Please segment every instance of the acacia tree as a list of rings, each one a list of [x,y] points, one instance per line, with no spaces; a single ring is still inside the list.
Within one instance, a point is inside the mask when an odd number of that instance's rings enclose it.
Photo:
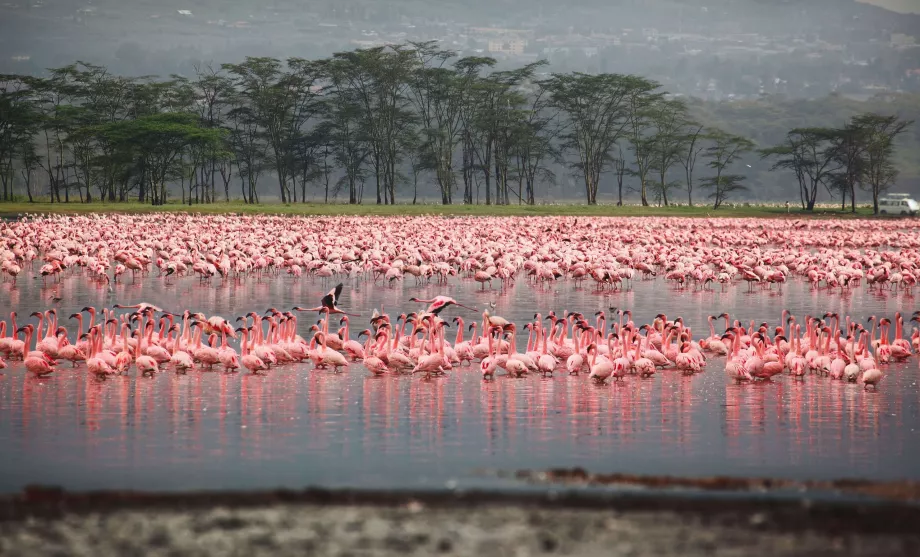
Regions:
[[[20,157],[20,171],[27,194],[30,203],[34,202],[32,190],[33,179],[35,172],[40,166],[41,162],[41,158],[36,151],[34,142],[29,138],[22,143]]]
[[[517,162],[517,171],[519,178],[519,195],[523,184],[527,204],[534,205],[536,185],[538,181],[554,182],[555,176],[547,164],[549,162],[563,162],[555,141],[560,131],[558,120],[558,111],[551,106],[549,92],[539,83],[534,83],[525,96],[525,101],[518,109],[518,133],[513,147]],[[538,62],[535,67],[546,62]]]
[[[613,165],[617,182],[617,187],[618,197],[617,206],[623,206],[623,192],[625,176],[627,175],[628,171],[627,161],[621,145],[617,142],[617,154],[613,159]]]
[[[75,96],[80,109],[77,128],[71,131],[70,138],[75,161],[80,168],[87,192],[86,197],[87,201],[91,200],[91,185],[95,184],[101,199],[114,200],[118,173],[118,160],[112,156],[115,148],[104,140],[105,136],[95,132],[97,126],[132,118],[133,99],[137,84],[135,79],[113,75],[103,66],[78,61],[72,73]]]
[[[392,45],[340,53],[336,53],[326,66],[336,95],[349,95],[349,101],[361,109],[361,128],[370,150],[370,158],[376,180],[377,204],[395,204],[395,188],[397,181],[397,168],[403,156],[401,147],[405,142],[404,134],[410,133],[415,120],[409,97],[410,86],[418,58],[412,48],[402,45]]]
[[[656,111],[654,107],[663,101],[664,93],[655,91],[661,87],[657,82],[637,76],[627,76],[626,81],[626,135],[634,155],[634,168],[633,173],[639,178],[641,202],[643,206],[648,206],[647,185],[647,179],[654,163],[655,139],[651,136]]]
[[[495,72],[487,76],[479,78],[473,83],[469,101],[464,108],[462,125],[465,141],[464,148],[468,150],[468,157],[464,160],[469,166],[470,177],[475,176],[477,171],[481,172],[485,189],[485,205],[492,205],[492,181],[496,181],[496,203],[500,203],[500,193],[501,153],[499,143],[510,125],[511,109],[508,95],[513,84],[507,72]]]
[[[410,139],[410,143],[406,146],[406,150],[411,176],[407,180],[412,187],[413,194],[412,203],[414,206],[418,200],[418,190],[419,180],[422,174],[437,170],[437,165],[433,157],[432,151],[421,144],[421,139],[419,135],[414,138]]]
[[[866,131],[855,119],[849,121],[834,134],[832,147],[838,167],[837,171],[832,174],[830,178],[834,188],[841,193],[842,210],[846,208],[846,196],[849,195],[851,206],[851,213],[856,211],[855,195],[857,186],[860,185],[865,174],[865,152],[867,144],[865,138]]]
[[[669,190],[679,186],[679,182],[667,181],[669,170],[680,160],[684,150],[684,142],[683,129],[686,118],[686,106],[684,102],[678,99],[669,100],[660,99],[649,108],[652,131],[650,159],[652,169],[658,173],[658,182],[655,186],[656,194],[661,200],[665,206],[669,205],[668,194]]]
[[[237,172],[241,186],[241,192],[245,203],[259,203],[256,185],[266,165],[266,152],[267,146],[263,140],[256,117],[246,96],[233,92],[224,100],[226,107],[226,122],[227,140],[237,166]]]
[[[27,85],[32,93],[40,125],[40,134],[39,141],[45,154],[42,167],[46,175],[51,202],[61,202],[61,190],[64,189],[65,197],[64,201],[69,201],[69,191],[66,186],[68,177],[68,165],[65,161],[70,155],[65,147],[69,122],[67,117],[69,104],[74,94],[74,87],[70,78],[76,65],[63,67],[51,69],[49,78],[28,78]]]
[[[541,84],[531,76],[512,78],[527,69],[486,73],[496,62],[490,58],[464,58],[429,41],[343,53],[327,60],[252,58],[217,69],[199,67],[190,78],[117,77],[102,66],[79,62],[50,70],[41,77],[0,76],[0,198],[9,199],[22,180],[28,182],[27,193],[63,202],[70,200],[126,200],[129,194],[157,202],[166,197],[164,183],[174,184],[190,202],[215,200],[222,180],[225,200],[230,198],[231,180],[239,178],[246,202],[257,202],[259,176],[276,175],[282,201],[304,200],[310,183],[339,181],[353,202],[360,202],[366,180],[376,178],[380,203],[395,202],[395,189],[402,184],[422,195],[422,173],[429,163],[443,203],[451,203],[462,170],[465,203],[486,184],[486,202],[534,203],[539,183],[553,181],[552,162],[565,157],[584,179],[587,202],[595,204],[604,170],[612,173],[620,202],[630,174],[637,177],[636,189],[648,204],[648,187],[664,204],[674,202],[675,166],[684,167],[688,199],[692,205],[697,157],[710,146],[703,127],[680,116],[676,101],[666,100],[654,82],[628,75],[556,75]],[[841,194],[854,210],[856,186],[877,200],[896,178],[892,154],[903,124],[865,115],[851,120],[827,140],[821,128],[779,129],[762,121],[804,117],[813,112],[815,100],[786,107],[768,102],[693,106],[713,121],[748,120],[750,136],[771,144],[774,168],[787,168],[797,176],[803,208],[813,208],[821,185]],[[201,128],[228,130],[229,145],[192,142],[179,152],[161,181],[154,160],[138,149],[111,141],[110,125],[168,113],[197,114]],[[741,186],[740,177],[732,182],[729,168],[719,174],[715,197]],[[916,109],[899,98],[891,105],[899,111]],[[322,124],[330,134],[316,134]]]
[[[679,161],[685,172],[686,179],[685,184],[688,196],[688,205],[693,207],[693,174],[699,154],[705,149],[705,135],[703,132],[704,126],[688,119],[682,126],[681,139],[680,143],[682,148],[680,152]]]
[[[721,205],[732,193],[747,189],[742,183],[746,176],[726,172],[729,168],[739,157],[753,149],[754,145],[749,139],[724,132],[720,130],[713,130],[707,135],[712,143],[704,152],[704,157],[710,160],[706,165],[714,171],[714,175],[702,179],[701,186],[712,190],[709,196],[713,201],[713,209],[718,209]]]
[[[828,128],[796,128],[787,133],[785,142],[760,151],[761,158],[777,157],[770,170],[784,169],[793,171],[798,181],[801,205],[804,210],[813,211],[820,185],[830,191],[832,174],[837,170],[835,149],[833,143],[836,131]]]
[[[455,187],[454,154],[463,136],[464,109],[473,90],[473,86],[483,68],[491,67],[496,63],[492,57],[467,57],[456,60],[448,67],[448,62],[456,57],[456,53],[449,50],[439,50],[434,41],[415,43],[410,43],[417,58],[417,65],[411,77],[410,97],[417,113],[423,143],[417,147],[426,154],[421,158],[433,166],[434,174],[440,190],[442,204],[450,204]],[[465,191],[464,202],[471,202],[467,198]]]
[[[474,125],[479,131],[479,137],[492,148],[491,158],[494,169],[496,204],[510,204],[510,185],[514,180],[513,174],[518,168],[521,162],[515,158],[522,148],[526,148],[533,179],[540,169],[540,157],[536,151],[540,144],[535,134],[540,134],[540,123],[524,89],[525,84],[531,83],[536,70],[546,62],[537,62],[515,70],[495,72],[481,81],[480,94],[475,111]],[[488,178],[490,174],[488,161],[482,157],[483,150],[474,148],[486,181],[488,204],[489,200]],[[519,187],[516,196],[523,203],[522,187],[525,175],[519,175],[517,180]]]
[[[191,83],[194,101],[193,106],[197,108],[200,117],[204,126],[208,128],[226,128],[227,113],[230,108],[228,101],[233,94],[233,83],[220,68],[216,69],[211,65],[199,65],[195,64],[195,79]],[[211,151],[202,153],[203,161],[204,182],[209,183],[213,194],[215,187],[216,175],[220,174],[223,185],[226,201],[230,202],[230,194],[229,189],[233,171],[234,151],[230,149],[212,149]],[[189,199],[191,203],[191,194]]]
[[[854,124],[863,130],[862,136],[865,143],[862,186],[869,190],[872,196],[874,213],[878,214],[879,210],[878,201],[880,196],[896,180],[898,172],[891,160],[894,150],[894,141],[914,122],[901,120],[896,116],[886,116],[870,113],[854,117]]]
[[[322,119],[325,106],[322,101],[321,86],[326,77],[324,65],[320,62],[295,57],[287,59],[288,73],[286,79],[287,86],[293,93],[293,107],[288,120],[285,125],[287,140],[288,166],[293,183],[299,178],[301,182],[302,201],[305,202],[306,185],[315,178],[318,168],[316,153],[318,146],[315,128]],[[296,202],[296,188],[292,182],[292,200]]]
[[[292,139],[292,132],[297,128],[292,124],[296,119],[295,113],[301,101],[305,85],[301,77],[292,72],[283,72],[281,61],[267,57],[247,57],[244,62],[237,64],[223,64],[222,68],[231,75],[238,93],[245,98],[249,116],[258,126],[260,132],[265,138],[273,169],[277,176],[281,201],[287,203],[291,195],[289,180],[291,176],[294,143]]]
[[[363,111],[359,100],[351,98],[352,92],[344,90],[328,98],[326,111],[327,119],[321,126],[320,132],[328,143],[335,161],[343,173],[336,183],[333,192],[335,196],[347,185],[349,204],[358,204],[363,196],[363,184],[366,179],[366,163],[371,151],[366,129],[363,125]],[[324,171],[327,181],[329,174]],[[328,198],[328,181],[327,183],[327,200]]]
[[[161,205],[168,201],[167,178],[174,170],[186,149],[204,146],[208,144],[220,144],[223,138],[223,130],[203,128],[196,114],[163,112],[158,114],[146,115],[137,119],[115,122],[100,128],[100,133],[106,134],[112,143],[118,145],[120,149],[129,151],[142,162],[143,181],[148,187],[143,189],[152,204]]]
[[[630,120],[630,103],[637,90],[637,78],[616,74],[591,75],[580,73],[567,74],[554,74],[541,84],[549,92],[550,105],[559,110],[564,120],[560,138],[564,148],[575,152],[577,159],[575,166],[584,179],[586,198],[589,205],[596,204],[601,175],[610,161],[610,150],[623,135]]]
[[[0,75],[0,185],[2,185],[2,201],[13,200],[14,161],[19,159],[24,167],[27,160],[29,167],[29,187],[31,185],[31,174],[38,159],[34,149],[34,137],[38,130],[39,121],[29,89],[24,80],[14,76]],[[32,196],[31,188],[27,187],[30,203]]]

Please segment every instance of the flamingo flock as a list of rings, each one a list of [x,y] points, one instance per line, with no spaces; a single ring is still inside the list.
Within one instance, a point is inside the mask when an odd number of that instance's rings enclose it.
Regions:
[[[521,325],[442,295],[429,299],[411,298],[419,309],[395,315],[374,311],[363,330],[353,336],[352,321],[361,317],[338,308],[344,284],[339,284],[325,295],[316,307],[253,311],[232,320],[188,311],[172,312],[147,303],[107,308],[85,307],[65,320],[75,326],[70,333],[55,308],[33,313],[26,320],[12,311],[9,322],[0,320],[0,368],[8,367],[6,360],[20,360],[27,371],[39,377],[83,370],[101,379],[131,373],[149,377],[168,370],[177,373],[217,371],[267,374],[279,366],[312,364],[312,369],[339,373],[357,363],[372,375],[416,375],[429,378],[450,373],[479,373],[485,381],[502,374],[513,378],[569,374],[602,384],[631,378],[650,378],[661,372],[703,374],[713,359],[724,359],[724,370],[729,380],[740,382],[766,381],[783,374],[796,381],[811,377],[863,384],[866,389],[877,389],[887,364],[906,361],[920,350],[920,331],[915,327],[906,339],[904,317],[899,312],[892,318],[871,316],[865,323],[834,313],[797,318],[784,309],[776,323],[742,323],[725,313],[708,317],[708,336],[697,336],[684,319],[658,314],[651,323],[635,324],[630,310],[598,311],[592,315],[573,311],[538,313]],[[299,314],[317,312],[321,319],[309,325],[307,337],[300,336]],[[471,315],[447,318],[447,309]],[[920,322],[920,312],[915,312],[909,322]],[[526,331],[526,347],[516,344]]]
[[[764,381],[784,373],[795,381],[814,376],[878,387],[886,364],[909,359],[919,347],[916,328],[907,339],[902,314],[863,321],[834,314],[796,318],[784,311],[777,323],[742,323],[725,314],[709,317],[709,336],[695,336],[689,323],[660,315],[649,323],[634,324],[631,312],[561,311],[516,323],[447,296],[408,300],[423,305],[403,313],[375,312],[356,335],[351,326],[363,318],[340,307],[344,280],[398,288],[407,281],[449,289],[459,281],[472,281],[482,289],[503,289],[521,280],[539,289],[555,283],[590,284],[599,291],[628,290],[634,280],[664,281],[679,290],[746,288],[751,294],[782,288],[784,283],[798,281],[831,295],[859,288],[911,294],[920,272],[920,235],[904,221],[751,219],[520,217],[513,218],[205,216],[161,213],[144,215],[28,216],[0,223],[0,274],[9,293],[26,277],[50,286],[65,279],[110,288],[117,282],[194,282],[207,289],[216,282],[330,280],[340,283],[314,305],[255,311],[229,319],[186,310],[170,311],[147,303],[84,309],[66,317],[53,308],[0,322],[0,370],[15,360],[37,377],[72,368],[103,378],[135,372],[142,376],[216,370],[268,375],[275,366],[310,364],[316,369],[340,372],[357,363],[374,375],[419,374],[428,378],[453,372],[479,372],[483,377],[572,374],[601,383],[617,383],[629,377],[649,378],[668,369],[690,375],[704,372],[712,358],[724,358],[727,377],[738,382]]]
[[[139,215],[29,216],[0,224],[0,276],[13,287],[26,276],[51,285],[70,275],[97,285],[155,280],[167,283],[195,277],[203,286],[218,281],[269,280],[283,274],[291,281],[305,277],[324,281],[351,278],[396,286],[405,281],[448,285],[457,280],[473,280],[483,288],[503,288],[521,279],[539,287],[560,281],[592,284],[599,290],[629,289],[633,280],[664,280],[678,289],[726,289],[742,285],[749,291],[777,289],[793,279],[807,282],[813,288],[837,292],[860,287],[909,291],[916,285],[920,263],[920,235],[903,221],[751,219],[521,217],[483,218],[417,217],[365,217],[212,216],[165,214]]]

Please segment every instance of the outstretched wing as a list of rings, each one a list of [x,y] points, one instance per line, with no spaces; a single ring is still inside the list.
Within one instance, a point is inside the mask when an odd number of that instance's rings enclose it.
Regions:
[[[341,293],[344,285],[340,283],[322,298],[321,305],[331,310],[335,309],[339,299]]]
[[[444,302],[442,299],[438,299],[428,307],[428,312],[434,314],[436,316],[453,302]]]

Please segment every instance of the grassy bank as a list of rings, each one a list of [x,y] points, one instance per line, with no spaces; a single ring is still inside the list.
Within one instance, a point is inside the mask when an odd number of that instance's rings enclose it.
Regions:
[[[795,217],[832,217],[853,218],[853,213],[824,208],[809,213],[793,208],[787,213],[785,207],[755,205],[747,206],[726,206],[716,210],[709,206],[686,206],[654,207],[602,205],[589,206],[576,204],[487,206],[483,205],[416,205],[406,204],[402,205],[292,204],[270,203],[251,205],[238,202],[192,205],[170,204],[159,206],[135,203],[39,203],[16,202],[0,204],[0,215],[9,217],[27,213],[55,214],[178,212],[212,214],[236,213],[253,214],[324,215],[385,215],[389,216],[426,215],[516,216],[555,215],[586,216],[663,216],[686,217]],[[856,217],[871,217],[871,209],[858,207]]]

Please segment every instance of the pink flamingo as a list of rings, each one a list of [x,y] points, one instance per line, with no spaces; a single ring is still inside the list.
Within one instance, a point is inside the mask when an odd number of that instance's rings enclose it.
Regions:
[[[91,349],[87,363],[87,370],[91,373],[95,374],[98,378],[102,379],[117,372],[103,358],[99,357],[98,353],[100,349],[100,342],[101,336],[97,328],[94,327],[89,330],[89,341]]]
[[[250,332],[248,328],[241,328],[236,330],[241,333],[241,363],[253,374],[257,375],[264,371],[268,370],[268,366],[257,356],[249,352],[249,346],[247,342],[247,339]]]
[[[607,357],[602,357],[600,362],[597,361],[597,345],[593,343],[588,346],[587,352],[591,356],[591,360],[589,378],[594,380],[598,383],[604,383],[608,377],[610,377],[614,370],[613,364]]]
[[[25,368],[37,377],[43,377],[55,371],[55,362],[43,352],[37,350],[28,353],[24,360]],[[25,343],[26,349],[31,343],[33,330],[31,324],[25,328]]]

